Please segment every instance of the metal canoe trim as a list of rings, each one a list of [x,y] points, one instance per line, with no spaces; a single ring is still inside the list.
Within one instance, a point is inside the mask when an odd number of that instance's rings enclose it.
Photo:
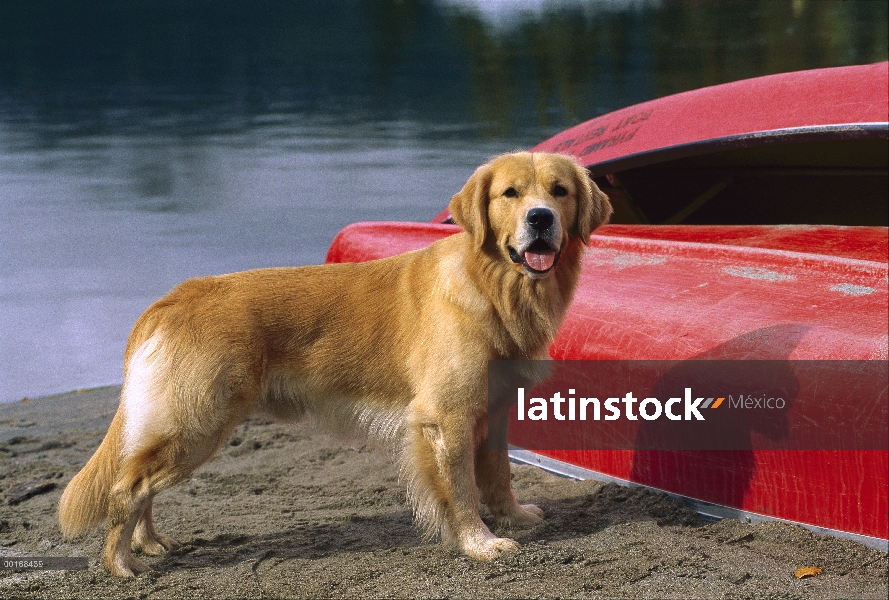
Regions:
[[[641,487],[666,494],[683,502],[706,520],[734,519],[753,524],[777,521],[801,526],[819,535],[851,540],[885,552],[889,552],[889,540],[827,528],[742,510],[707,502],[612,476],[599,472],[577,466],[510,445],[509,456],[513,463],[536,466],[556,475],[577,480],[594,480],[629,487]]]

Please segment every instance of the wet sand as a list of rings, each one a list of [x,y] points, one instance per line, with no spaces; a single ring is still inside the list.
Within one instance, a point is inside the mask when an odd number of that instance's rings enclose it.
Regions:
[[[103,539],[101,530],[68,543],[61,538],[55,511],[63,488],[97,448],[118,404],[118,386],[0,405],[0,557],[86,556],[88,571],[0,571],[0,598],[181,598],[425,597],[754,598],[886,598],[889,593],[887,554],[850,541],[818,536],[798,526],[779,523],[752,525],[730,520],[704,523],[683,504],[665,495],[595,482],[566,480],[529,466],[514,466],[514,491],[521,502],[535,502],[547,513],[544,523],[529,529],[494,531],[520,541],[522,548],[487,564],[473,561],[435,542],[423,541],[414,526],[394,467],[384,453],[327,434],[309,423],[281,424],[254,418],[239,427],[221,451],[187,480],[156,498],[154,512],[157,529],[180,540],[184,547],[162,557],[142,557],[155,571],[127,581],[109,576],[99,562]],[[13,505],[6,504],[9,488],[30,481],[49,489]],[[821,566],[821,574],[797,580],[793,572],[805,566]]]

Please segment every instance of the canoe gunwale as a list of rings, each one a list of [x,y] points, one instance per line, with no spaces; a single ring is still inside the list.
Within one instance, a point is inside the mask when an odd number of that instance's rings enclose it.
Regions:
[[[751,132],[702,140],[644,151],[597,163],[584,161],[582,156],[578,158],[594,178],[627,170],[675,160],[689,158],[731,150],[746,149],[775,144],[801,143],[819,141],[836,141],[878,139],[889,139],[889,122],[870,122],[868,123],[851,123],[798,127]],[[545,150],[545,143],[533,149]]]

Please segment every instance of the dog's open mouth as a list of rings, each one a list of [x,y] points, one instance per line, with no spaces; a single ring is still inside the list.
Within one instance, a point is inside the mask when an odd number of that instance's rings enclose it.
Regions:
[[[508,249],[511,260],[517,264],[523,264],[528,271],[535,274],[543,274],[548,272],[554,267],[558,260],[560,253],[552,248],[548,243],[541,239],[537,239],[525,249],[523,253],[519,254],[515,249],[509,246]]]

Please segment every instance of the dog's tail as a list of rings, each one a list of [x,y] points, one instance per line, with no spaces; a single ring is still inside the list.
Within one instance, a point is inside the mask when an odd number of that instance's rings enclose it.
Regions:
[[[108,510],[108,496],[117,474],[122,444],[123,416],[121,407],[119,407],[101,444],[92,457],[79,473],[68,484],[61,497],[59,508],[59,518],[63,535],[67,540],[93,530],[104,520]]]

